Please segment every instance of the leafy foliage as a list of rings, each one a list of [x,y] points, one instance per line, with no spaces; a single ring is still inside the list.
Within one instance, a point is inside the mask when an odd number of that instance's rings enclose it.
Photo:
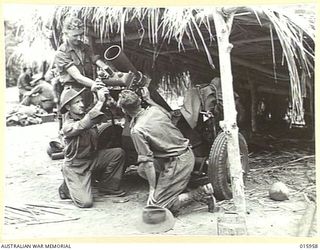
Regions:
[[[54,51],[49,42],[49,38],[52,32],[47,27],[48,16],[43,16],[43,13],[36,8],[32,9],[26,9],[26,18],[15,20],[5,20],[5,36],[6,70],[7,73],[6,78],[6,86],[15,86],[19,75],[23,67],[31,67],[34,74],[42,70],[41,67],[44,61],[49,62],[53,60]]]
[[[17,27],[14,23],[6,21],[4,22],[5,32],[5,49],[6,71],[6,85],[7,87],[12,86],[16,86],[18,77],[21,71],[22,65],[22,61],[17,58],[13,58],[12,56],[17,45],[21,42],[21,38],[20,38],[15,35],[17,31]]]

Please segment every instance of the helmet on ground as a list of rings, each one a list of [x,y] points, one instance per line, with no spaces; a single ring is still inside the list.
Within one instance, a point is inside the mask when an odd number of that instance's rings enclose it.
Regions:
[[[285,184],[281,182],[277,182],[273,184],[269,190],[269,194],[270,198],[277,201],[281,201],[288,200],[289,198],[289,190]]]

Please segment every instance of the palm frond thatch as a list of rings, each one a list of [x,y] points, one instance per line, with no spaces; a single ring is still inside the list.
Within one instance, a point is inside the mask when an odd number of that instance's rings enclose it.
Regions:
[[[146,58],[141,52],[153,51],[150,57],[153,62],[146,63],[145,59],[139,61],[158,74],[166,75],[172,67],[173,78],[179,64],[167,65],[174,56],[184,66],[191,66],[185,70],[190,70],[194,67],[193,71],[203,75],[213,74],[210,68],[202,64],[200,59],[193,58],[187,51],[197,51],[205,56],[207,60],[207,65],[218,66],[213,57],[216,53],[217,47],[215,39],[215,32],[212,17],[212,9],[208,8],[135,8],[113,7],[100,7],[58,6],[50,22],[54,30],[59,33],[66,15],[74,14],[81,18],[85,21],[87,31],[92,30],[101,43],[105,40],[113,41],[117,35],[120,37],[119,42],[128,52],[138,57]],[[290,85],[291,100],[293,105],[293,109],[297,122],[303,123],[303,105],[301,76],[303,72],[310,77],[313,70],[314,60],[314,49],[315,27],[312,18],[304,19],[283,9],[265,6],[266,7],[237,7],[232,10],[236,10],[233,22],[234,23],[230,39],[235,45],[233,53],[237,60],[238,64],[260,71],[262,82],[272,79],[278,83],[287,79]],[[235,72],[236,77],[242,77],[240,72],[244,69],[240,67]],[[126,41],[129,35],[136,35],[136,40]],[[167,80],[167,84],[176,86],[175,81]],[[270,70],[266,69],[267,64],[263,64],[263,60],[271,65]],[[161,64],[161,58],[167,61]],[[165,65],[162,69],[159,65]]]

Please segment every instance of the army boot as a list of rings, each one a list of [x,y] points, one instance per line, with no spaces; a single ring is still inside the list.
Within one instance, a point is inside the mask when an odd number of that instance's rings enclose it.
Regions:
[[[67,186],[64,180],[63,182],[60,186],[58,190],[60,198],[63,200],[66,199],[71,199],[71,198],[68,187]]]
[[[214,192],[211,183],[206,184],[206,185],[198,187],[198,188],[187,193],[183,193],[178,196],[179,203],[179,207],[181,207],[185,206],[189,204],[193,201],[204,202],[208,205],[208,210],[209,212],[213,212],[215,205],[216,201],[214,196],[213,195]]]

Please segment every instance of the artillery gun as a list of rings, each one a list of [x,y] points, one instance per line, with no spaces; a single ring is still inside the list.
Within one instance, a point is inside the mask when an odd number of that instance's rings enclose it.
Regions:
[[[114,45],[106,49],[104,53],[104,57],[112,66],[105,70],[101,70],[97,73],[99,78],[109,89],[113,90],[124,89],[128,89],[136,91],[143,87],[148,87],[151,79],[144,75],[139,71],[138,72],[118,45]]]
[[[124,89],[129,89],[135,91],[138,95],[141,88],[148,87],[150,93],[150,97],[158,104],[175,115],[176,119],[175,123],[185,137],[189,139],[193,151],[196,159],[196,163],[189,184],[191,186],[203,185],[210,182],[214,188],[215,197],[220,200],[232,198],[231,184],[228,164],[227,141],[226,135],[221,130],[218,126],[217,116],[214,115],[202,105],[200,112],[194,116],[198,118],[196,126],[190,126],[187,119],[181,111],[172,111],[168,104],[156,90],[149,77],[137,71],[118,45],[113,45],[104,52],[104,58],[112,65],[104,72],[99,72],[99,78],[108,88],[112,97],[117,100],[120,92]],[[126,151],[127,157],[127,166],[136,164],[137,156],[129,131],[129,121],[126,117],[124,124],[118,125],[114,123],[112,115],[112,125],[103,131],[100,136],[99,147],[121,147]],[[239,141],[241,160],[244,176],[248,169],[248,147],[245,139],[239,132]],[[215,105],[213,100],[207,98],[207,100],[211,107]],[[200,89],[210,86],[206,84],[196,88]],[[120,118],[124,118],[124,114],[120,111]],[[108,141],[108,145],[104,144]]]

